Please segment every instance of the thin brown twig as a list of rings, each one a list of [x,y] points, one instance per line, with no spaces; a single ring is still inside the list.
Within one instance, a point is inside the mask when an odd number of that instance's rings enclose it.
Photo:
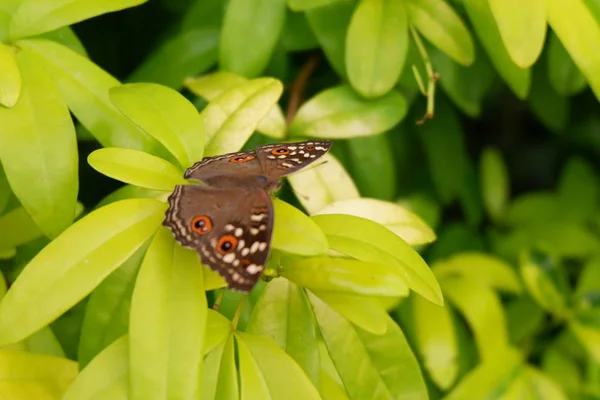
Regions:
[[[293,120],[302,101],[304,89],[309,78],[316,68],[320,60],[320,53],[313,53],[302,67],[296,78],[290,86],[290,94],[286,116],[286,124],[289,126]]]

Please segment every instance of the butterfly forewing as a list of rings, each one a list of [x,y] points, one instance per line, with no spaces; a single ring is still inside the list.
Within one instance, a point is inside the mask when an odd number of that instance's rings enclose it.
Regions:
[[[272,144],[258,147],[256,150],[257,155],[265,175],[271,179],[277,179],[300,170],[317,160],[327,153],[331,147],[331,142],[314,140],[294,143]]]

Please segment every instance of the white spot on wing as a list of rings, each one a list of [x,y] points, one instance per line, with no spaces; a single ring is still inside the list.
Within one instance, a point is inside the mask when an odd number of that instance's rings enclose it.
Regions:
[[[241,255],[243,256],[247,256],[248,255],[250,251],[249,248],[243,248],[241,251]]]
[[[266,249],[267,245],[267,243],[265,242],[261,242],[259,245],[259,249],[260,251],[264,251]]]
[[[235,253],[229,253],[224,256],[223,257],[223,261],[227,263],[232,263],[235,259]]]
[[[252,243],[250,250],[250,251],[253,255],[258,249],[260,243],[259,242],[256,242]]]
[[[268,215],[265,213],[260,213],[262,214],[251,215],[250,217],[252,221],[261,221]]]
[[[250,274],[254,274],[258,273],[263,269],[262,266],[260,266],[255,264],[251,264],[246,267],[246,271]]]
[[[240,237],[243,233],[243,229],[238,227],[237,229],[236,227],[235,233],[234,233],[236,237]]]
[[[250,228],[250,231],[252,235],[257,235],[259,233],[259,229],[254,228]]]
[[[235,227],[232,225],[231,224],[227,224],[225,227],[226,230],[228,231],[232,231]]]

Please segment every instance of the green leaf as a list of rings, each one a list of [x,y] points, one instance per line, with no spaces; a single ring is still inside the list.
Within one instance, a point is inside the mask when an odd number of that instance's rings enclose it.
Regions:
[[[296,11],[302,11],[309,10],[322,7],[331,4],[336,4],[340,0],[287,0],[287,4],[290,9]]]
[[[60,398],[69,384],[77,376],[77,363],[68,359],[45,355],[25,352],[7,350],[9,351],[0,351],[0,379],[3,397],[14,399],[43,398]]]
[[[506,165],[499,150],[493,147],[486,147],[483,152],[480,161],[480,183],[483,201],[489,215],[494,219],[498,220],[503,213],[507,205],[509,194],[509,178]]]
[[[435,275],[439,280],[449,277],[459,277],[474,281],[487,287],[503,291],[519,294],[522,290],[519,278],[514,268],[501,259],[485,253],[469,252],[456,254],[442,262],[438,262],[432,267]]]
[[[550,83],[556,92],[564,96],[568,96],[576,94],[580,92],[587,86],[587,82],[582,74],[571,58],[563,45],[556,35],[551,30],[549,33],[547,60],[547,72]]]
[[[387,320],[387,332],[382,335],[375,335],[367,332],[353,325],[314,296],[309,296],[328,352],[336,368],[350,398],[357,399],[364,399],[417,398],[424,399],[428,398],[427,392],[419,366],[402,332],[388,315]]]
[[[515,94],[521,99],[525,99],[529,91],[531,78],[529,70],[520,68],[511,58],[505,47],[499,30],[487,0],[473,0],[464,3],[468,15],[474,29],[497,71]]]
[[[546,313],[528,296],[526,297],[521,297],[509,303],[506,308],[506,317],[508,326],[510,342],[516,344],[521,344],[531,338],[542,328],[545,323]]]
[[[570,106],[568,97],[561,95],[554,90],[547,77],[541,62],[533,66],[532,84],[531,91],[528,98],[530,104],[530,108],[540,122],[542,122],[547,128],[555,133],[560,133],[564,131],[568,122],[570,110]]]
[[[185,11],[180,29],[183,31],[189,31],[198,27],[215,28],[221,28],[225,6],[228,4],[220,0],[201,0],[199,1],[192,1],[189,7]]]
[[[596,44],[600,42],[600,26],[591,11],[582,0],[547,0],[546,3],[548,23],[556,34],[581,72],[586,78],[597,98],[600,98],[600,53],[598,53]],[[568,14],[564,10],[569,10]]]
[[[331,214],[311,217],[319,225],[327,237],[331,248],[344,254],[369,262],[383,263],[396,272],[410,288],[432,302],[439,305],[443,304],[442,294],[439,285],[430,269],[418,253],[399,237],[375,222],[362,218],[346,215]],[[404,292],[400,291],[397,295]]]
[[[467,374],[453,390],[448,395],[444,397],[444,400],[461,400],[484,399],[497,399],[508,391],[509,386],[519,375],[523,369],[522,362],[522,358],[519,352],[513,349],[508,349],[499,357],[493,358],[480,364]]]
[[[278,399],[282,398],[291,399],[321,399],[317,390],[299,366],[282,350],[269,340],[261,337],[246,333],[240,332],[235,333],[237,343],[239,349],[243,348],[247,358],[252,358],[246,361],[252,361],[256,370],[260,375],[255,375],[253,379],[262,378],[262,388],[267,390],[270,394],[269,398]],[[242,386],[242,396],[250,394],[244,390],[244,376],[241,380]],[[258,396],[259,399],[266,398]]]
[[[87,58],[89,58],[85,48],[73,30],[69,26],[65,26],[55,30],[47,32],[37,36],[37,38],[48,39],[52,41],[57,42],[69,48],[79,54]]]
[[[9,184],[3,168],[0,161],[0,216],[1,216],[9,203],[13,196],[12,191]],[[0,232],[5,232],[5,229],[0,229]],[[4,241],[0,239],[0,244]]]
[[[240,384],[240,397],[243,399],[272,399],[271,394],[265,378],[263,376],[259,366],[252,356],[252,354],[243,341],[237,340],[238,367]]]
[[[267,66],[284,25],[285,21],[285,0],[231,0],[226,8],[221,35],[219,60],[220,67],[225,70],[249,77],[258,77]],[[260,29],[257,29],[256,21],[260,21]]]
[[[523,374],[525,380],[526,388],[525,394],[529,395],[528,399],[539,400],[550,399],[563,400],[567,400],[568,398],[562,391],[555,381],[537,369],[530,366],[526,366],[522,374]]]
[[[238,378],[235,359],[233,335],[229,335],[226,341],[217,347],[206,356],[204,360],[203,367],[202,387],[203,391],[203,399],[228,399],[235,400],[239,399]]]
[[[537,225],[561,216],[559,208],[557,195],[553,193],[543,192],[529,192],[514,199],[509,206],[505,215],[504,222],[512,226],[528,226]]]
[[[51,328],[47,326],[48,327],[43,328],[20,342],[2,348],[2,350],[15,350],[48,355],[59,357],[65,357],[65,353]]]
[[[11,37],[16,38],[34,35],[49,31],[107,13],[120,10],[138,5],[143,3],[147,0],[114,0],[108,1],[96,0],[24,0],[13,17],[11,28]]]
[[[206,330],[204,351],[205,355],[211,352],[220,345],[223,344],[232,333],[232,324],[228,319],[218,312],[212,309],[208,309],[207,311]]]
[[[154,233],[163,217],[166,205],[155,200],[147,199],[134,199],[117,202],[92,212],[74,224],[37,254],[21,273],[0,304],[0,345],[13,343],[26,337],[49,323],[84,297],[115,269],[127,259]]]
[[[110,274],[91,294],[87,303],[84,318],[82,324],[78,352],[78,361],[81,368],[87,365],[96,355],[100,353],[114,341],[128,332],[131,298],[136,277],[143,257],[147,250],[147,246],[143,246],[117,269]]]
[[[437,238],[434,232],[420,217],[401,205],[376,199],[362,198],[357,199],[343,200],[337,201],[319,210],[315,215],[334,214],[346,214],[370,220],[382,225],[411,245],[416,245],[429,243],[434,241]]]
[[[318,257],[287,260],[280,268],[280,275],[299,285],[316,290],[368,295],[397,296],[405,291],[406,286],[402,277],[394,266],[378,263],[353,260],[340,258]]]
[[[504,312],[499,297],[489,288],[476,281],[465,278],[445,278],[440,281],[444,294],[459,310],[464,316],[473,332],[479,355],[484,362],[504,357],[506,352],[509,347],[507,330]]]
[[[511,0],[507,1],[503,0],[490,0],[489,5],[498,28],[502,41],[512,60],[521,68],[527,68],[531,67],[541,54],[544,45],[546,33],[546,11],[545,0]]]
[[[354,92],[350,86],[343,85],[324,90],[309,100],[300,107],[289,130],[290,136],[308,136],[322,138],[348,138],[373,135],[389,130],[399,123],[405,116],[407,109],[407,103],[401,94],[394,90],[379,98],[371,100],[364,99]]]
[[[148,83],[137,83],[124,85],[110,89],[109,95],[111,100],[123,114],[157,140],[176,157],[182,167],[186,168],[203,158],[204,138],[202,127],[202,121],[196,108],[184,97],[176,91],[158,84]]]
[[[0,70],[3,71],[0,75],[0,104],[11,109],[16,103],[19,98],[21,89],[21,75],[16,60],[14,52],[14,48],[8,46],[0,42]]]
[[[316,332],[312,309],[303,290],[285,278],[275,278],[267,284],[254,308],[246,328],[246,332],[269,339],[293,358],[304,371],[313,383],[318,387],[320,368]]]
[[[570,221],[584,223],[592,219],[600,199],[600,191],[598,187],[598,179],[591,165],[584,160],[578,157],[574,157],[569,159],[562,171],[558,186],[558,206],[563,218]]]
[[[465,66],[471,65],[475,59],[475,52],[473,42],[470,33],[460,18],[449,4],[441,0],[409,0],[407,3],[410,23],[427,39],[455,61]]]
[[[365,137],[357,137],[352,139],[347,142],[348,150],[347,156],[350,161],[347,165],[359,188],[361,193],[365,197],[372,197],[384,200],[394,200],[397,190],[396,184],[397,180],[396,167],[394,160],[394,155],[389,138],[391,135],[381,134]],[[377,180],[372,179],[373,176],[378,176]]]
[[[172,191],[175,185],[186,183],[181,171],[172,164],[165,160],[138,150],[119,148],[104,148],[92,152],[88,157],[88,163],[99,172],[114,179],[127,183],[145,188],[163,191]]]
[[[290,1],[301,1],[307,5],[302,8],[306,10],[306,16],[315,36],[332,67],[340,77],[345,78],[346,74],[345,58],[346,42],[346,36],[349,24],[355,8],[356,0],[288,0],[288,5]],[[290,8],[299,12],[300,7],[290,5]]]
[[[59,95],[52,80],[44,70],[37,55],[27,50],[21,50],[16,57],[23,79],[20,99],[12,109],[0,108],[0,124],[3,128],[3,132],[0,136],[0,157],[11,188],[31,217],[45,234],[50,237],[55,237],[72,223],[74,217],[78,188],[78,162],[75,132],[69,112]]]
[[[272,247],[293,254],[309,256],[323,254],[328,250],[328,245],[326,237],[317,224],[302,212],[294,207],[276,198],[273,201],[275,218],[274,227],[274,235],[272,241]]]
[[[4,0],[0,2],[0,42],[6,43],[10,41],[9,32],[12,15],[19,4],[20,0]]]
[[[454,383],[458,375],[458,366],[459,350],[452,315],[448,306],[440,307],[420,297],[410,297],[414,325],[416,349],[423,359],[424,366],[437,386],[443,390],[448,390]]]
[[[358,198],[360,195],[352,179],[343,166],[332,154],[329,153],[322,157],[323,163],[288,176],[287,178],[293,189],[298,195],[298,199],[304,208],[311,214],[318,212],[330,204],[338,201]]]
[[[293,12],[288,10],[286,14],[286,21],[281,38],[281,44],[284,49],[290,52],[311,50],[318,47],[319,45],[311,29],[308,24],[305,13],[299,12]]]
[[[0,217],[0,249],[10,249],[29,242],[33,240],[44,236],[43,233],[23,207],[18,207],[8,212]]]
[[[367,332],[377,335],[381,335],[386,333],[388,326],[387,319],[388,315],[381,301],[377,298],[351,294],[313,290],[312,293],[321,300],[338,313],[356,326]]]
[[[555,345],[547,349],[544,353],[541,362],[542,369],[545,375],[549,377],[555,382],[561,386],[565,392],[570,395],[570,398],[576,398],[581,389],[582,373],[580,367],[572,356],[561,351]]]
[[[363,97],[372,98],[381,96],[390,91],[398,80],[405,63],[408,46],[408,23],[407,10],[403,2],[392,0],[360,0],[354,12],[347,31],[345,59],[348,77],[351,84]]]
[[[185,249],[176,243],[170,231],[162,227],[155,234],[141,266],[132,297],[129,334],[129,341],[131,398],[145,400],[170,398],[191,398],[200,390],[198,378],[200,374],[204,352],[204,335],[206,326],[207,303],[204,291],[202,270],[197,254],[189,249]]]
[[[127,119],[109,100],[109,88],[121,85],[117,80],[88,59],[66,47],[48,40],[31,39],[18,41],[18,46],[30,49],[42,56],[44,66],[57,85],[63,99],[77,119],[104,147],[118,147],[131,148],[144,151],[160,156],[168,154],[160,144]]]
[[[591,327],[584,324],[578,321],[574,321],[569,324],[570,330],[584,347],[586,351],[592,359],[596,362],[600,362],[600,327]]]
[[[201,28],[187,30],[167,39],[144,60],[132,73],[127,80],[131,82],[154,82],[178,90],[182,88],[184,81],[187,77],[205,72],[216,63],[218,54],[217,50],[219,35],[219,30],[198,24]]]
[[[205,146],[205,157],[239,150],[254,131],[259,123],[273,107],[280,97],[284,87],[280,81],[270,78],[258,78],[236,86],[223,92],[210,102],[200,115],[203,121]]]
[[[549,254],[539,250],[535,249],[521,253],[520,261],[520,269],[524,283],[530,294],[542,308],[549,312],[558,316],[565,316],[568,312],[567,308],[568,284],[563,271],[558,264],[558,260]]]
[[[211,101],[227,90],[231,89],[248,81],[248,79],[232,73],[223,71],[219,71],[210,74],[195,78],[187,78],[184,85],[191,91],[197,95],[202,97],[209,101]],[[267,136],[280,139],[284,138],[286,129],[286,123],[280,106],[277,103],[258,124],[255,129]]]
[[[107,347],[84,368],[69,387],[62,398],[62,400],[124,399],[128,398],[128,337],[125,335],[120,337]]]

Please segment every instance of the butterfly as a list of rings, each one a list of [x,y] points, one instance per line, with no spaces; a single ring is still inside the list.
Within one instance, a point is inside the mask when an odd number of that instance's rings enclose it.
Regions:
[[[224,277],[231,289],[243,292],[251,291],[260,278],[269,256],[274,218],[273,206],[270,194],[281,187],[280,178],[300,170],[319,159],[329,151],[332,145],[330,141],[315,140],[302,142],[264,145],[252,150],[204,158],[186,170],[184,178],[199,181],[204,184],[177,185],[168,199],[169,204],[163,224],[171,230],[176,240],[183,246],[197,251],[203,263]]]

